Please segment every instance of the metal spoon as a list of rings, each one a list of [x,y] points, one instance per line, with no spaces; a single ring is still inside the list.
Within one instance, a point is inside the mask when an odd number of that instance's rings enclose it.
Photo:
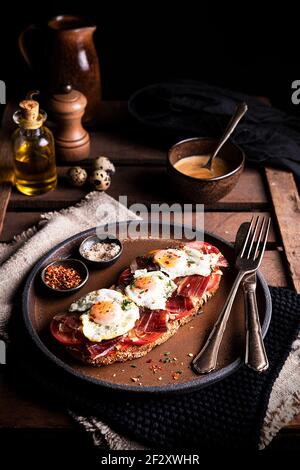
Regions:
[[[247,104],[244,102],[237,105],[235,112],[227,126],[214,152],[209,158],[208,161],[200,168],[205,168],[212,172],[212,164],[214,159],[224,144],[228,139],[229,138],[239,122],[246,112],[248,108]]]

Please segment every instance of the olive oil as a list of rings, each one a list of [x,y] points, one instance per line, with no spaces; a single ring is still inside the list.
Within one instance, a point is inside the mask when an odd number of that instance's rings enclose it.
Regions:
[[[47,117],[46,113],[39,109],[38,101],[32,100],[32,92],[28,99],[24,100],[20,103],[21,110],[17,111],[13,116],[14,120],[20,127],[13,133],[13,149],[15,172],[15,184],[18,190],[24,194],[31,196],[44,193],[55,188],[57,183],[57,175],[55,157],[55,150],[53,134],[47,127],[43,125]]]

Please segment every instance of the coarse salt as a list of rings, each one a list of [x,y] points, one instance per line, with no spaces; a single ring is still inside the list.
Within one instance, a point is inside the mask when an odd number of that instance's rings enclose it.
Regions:
[[[107,261],[113,258],[119,253],[121,249],[119,245],[115,243],[110,243],[104,242],[102,243],[98,242],[94,244],[89,248],[82,249],[82,253],[85,258],[91,261]]]

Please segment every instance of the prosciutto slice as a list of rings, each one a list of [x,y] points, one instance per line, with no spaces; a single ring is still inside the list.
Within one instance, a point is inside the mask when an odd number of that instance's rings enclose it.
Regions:
[[[86,348],[91,358],[94,359],[104,356],[113,350],[117,344],[118,343],[120,342],[120,337],[116,338],[114,338],[110,340],[105,340],[98,343],[93,343],[87,344]]]
[[[145,256],[138,256],[138,257],[134,259],[130,266],[131,273],[135,273],[136,270],[147,269],[147,271],[153,271],[157,270],[157,266],[154,263],[151,257]]]
[[[125,268],[127,269],[123,270],[119,276],[118,283],[121,286],[125,286],[131,283],[131,282],[133,278],[130,268]]]
[[[169,298],[166,304],[166,309],[170,314],[170,319],[174,319],[172,320],[178,319],[190,314],[194,309],[194,305],[192,299],[188,297],[185,297],[180,295],[176,295],[170,298]]]
[[[142,336],[149,333],[163,333],[168,331],[167,320],[168,322],[168,313],[163,310],[154,310],[144,309],[140,308],[140,318],[137,323],[135,327],[135,332],[137,336]]]
[[[200,300],[205,292],[209,283],[211,276],[192,275],[193,276],[187,276],[181,279],[178,286],[177,293],[184,297],[192,298]]]
[[[140,319],[136,323],[135,328],[122,338],[122,344],[127,345],[143,345],[148,344],[155,341],[163,335],[168,329],[168,323],[169,315],[166,311],[160,310],[150,311],[152,310],[146,309],[140,309]]]

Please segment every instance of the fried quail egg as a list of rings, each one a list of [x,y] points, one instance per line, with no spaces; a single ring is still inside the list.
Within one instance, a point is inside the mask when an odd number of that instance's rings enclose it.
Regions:
[[[120,292],[110,289],[101,289],[88,294],[72,304],[70,308],[71,311],[86,311],[80,317],[82,324],[82,330],[85,337],[94,342],[99,342],[103,340],[111,339],[124,334],[131,330],[134,326],[136,321],[139,317],[139,308],[129,299]]]
[[[219,256],[214,253],[208,254],[202,253],[198,250],[185,246],[182,248],[174,248],[159,250],[154,253],[153,260],[163,272],[167,274],[172,279],[179,277],[197,274],[207,277],[206,276],[210,275],[212,269],[216,264]]]
[[[166,275],[160,271],[151,271],[149,272],[145,269],[141,270],[137,270],[134,275],[133,282],[124,289],[128,297],[139,306],[148,308],[153,310],[160,309],[165,309],[167,300],[177,288],[176,284]]]
[[[97,303],[99,301],[103,300],[104,296],[117,300],[122,300],[122,296],[121,292],[115,291],[116,290],[102,288],[98,290],[92,291],[87,294],[71,304],[68,311],[73,312],[77,311],[79,312],[83,312],[91,308],[93,304]]]

